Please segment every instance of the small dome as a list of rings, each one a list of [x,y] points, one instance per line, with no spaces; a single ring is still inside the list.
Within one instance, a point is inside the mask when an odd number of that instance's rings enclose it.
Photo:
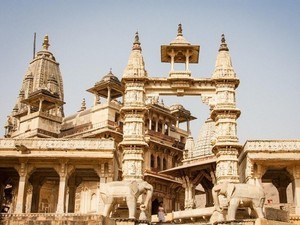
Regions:
[[[101,79],[101,82],[112,81],[114,81],[118,83],[121,83],[119,79],[110,71],[110,72]]]
[[[186,46],[187,45],[192,45],[183,37],[182,30],[182,26],[180,23],[178,26],[178,32],[177,37],[169,44],[172,45],[177,45],[182,46],[182,45]]]
[[[185,109],[182,105],[177,103],[178,104],[174,104],[170,106],[170,110],[173,111],[174,110],[178,110]]]

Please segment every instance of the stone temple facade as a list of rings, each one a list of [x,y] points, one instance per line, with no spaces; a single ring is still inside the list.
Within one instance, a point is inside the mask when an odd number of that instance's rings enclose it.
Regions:
[[[64,115],[64,96],[63,81],[58,62],[49,49],[49,37],[45,36],[42,48],[30,63],[22,83],[16,103],[5,125],[5,137],[0,140],[0,224],[36,224],[46,222],[50,224],[60,224],[59,221],[72,224],[92,224],[84,221],[103,221],[102,213],[105,203],[100,192],[101,187],[114,181],[131,182],[144,180],[153,186],[153,195],[146,212],[147,221],[157,222],[158,205],[162,201],[166,212],[166,221],[180,223],[192,223],[207,224],[216,210],[215,195],[218,185],[242,183],[264,188],[267,200],[263,202],[265,218],[272,224],[300,223],[300,140],[248,140],[243,146],[237,139],[237,120],[241,113],[236,104],[236,90],[239,84],[239,80],[233,68],[225,36],[221,36],[221,42],[212,76],[208,78],[196,78],[189,69],[189,63],[198,63],[200,46],[191,44],[184,38],[181,23],[176,37],[170,44],[161,46],[161,62],[170,63],[170,74],[160,78],[149,76],[146,70],[138,34],[136,32],[129,59],[121,80],[110,71],[87,90],[94,98],[94,105],[88,109],[83,98],[80,110],[69,116]],[[198,96],[210,108],[210,114],[200,129],[198,140],[194,141],[190,131],[190,122],[197,118],[189,110],[178,104],[167,106],[159,97],[164,95],[183,96]],[[256,216],[248,212],[241,198],[235,218],[242,224],[255,224],[251,222]],[[128,211],[125,201],[120,201],[113,206],[110,218],[128,218]],[[224,196],[218,196],[225,219],[218,221],[223,224],[227,223],[226,213],[231,207]],[[178,70],[174,67],[180,63],[185,65],[184,70]],[[135,200],[142,206],[143,194]],[[144,211],[141,207],[138,214]]]

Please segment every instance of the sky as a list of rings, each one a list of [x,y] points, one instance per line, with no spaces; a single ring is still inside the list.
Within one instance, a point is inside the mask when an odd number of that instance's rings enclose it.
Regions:
[[[206,78],[211,77],[218,51],[221,34],[225,34],[235,71],[240,80],[240,85],[237,90],[237,105],[241,112],[241,116],[238,120],[238,136],[242,145],[247,140],[272,139],[300,139],[300,43],[300,1],[292,0],[279,1],[275,0],[253,1],[238,0],[214,1],[184,0],[180,1],[160,0],[152,1],[122,0],[116,1],[36,0],[28,1],[2,0],[0,6],[0,26],[1,30],[0,41],[0,104],[0,125],[4,127],[6,116],[10,114],[15,104],[24,75],[32,58],[33,46],[33,33],[37,32],[37,50],[40,50],[44,35],[48,33],[51,47],[49,49],[59,62],[64,84],[65,104],[64,108],[66,116],[72,114],[80,109],[82,99],[85,98],[88,107],[92,106],[93,96],[85,90],[91,87],[112,69],[113,73],[121,79],[130,53],[135,32],[138,30],[142,46],[145,65],[150,77],[167,77],[170,69],[170,64],[160,62],[160,45],[168,44],[176,37],[178,24],[182,23],[184,37],[193,44],[200,45],[199,63],[191,66],[192,76],[196,78]],[[199,128],[209,116],[208,107],[202,103],[200,97],[162,97],[166,105],[181,103],[199,119],[191,123],[192,135],[197,139]],[[1,128],[0,135],[4,136],[4,128]]]

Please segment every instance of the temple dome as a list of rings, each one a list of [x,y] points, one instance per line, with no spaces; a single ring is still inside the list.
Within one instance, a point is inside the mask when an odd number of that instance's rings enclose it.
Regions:
[[[216,129],[215,122],[211,119],[209,117],[201,127],[199,131],[199,135],[197,140],[195,144],[195,147],[193,153],[193,157],[203,156],[208,155],[212,155],[212,141],[215,135],[215,127]]]
[[[183,107],[184,106],[178,103],[175,104],[171,105],[170,108],[171,111],[178,110],[185,110],[185,108]]]
[[[121,83],[119,79],[117,78],[119,77],[117,77],[113,74],[111,70],[110,71],[110,72],[104,76],[103,77],[100,82],[108,82],[113,81],[119,83]]]

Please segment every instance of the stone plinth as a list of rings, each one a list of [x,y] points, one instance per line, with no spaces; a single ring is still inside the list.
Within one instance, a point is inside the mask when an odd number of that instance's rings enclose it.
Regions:
[[[115,225],[115,221],[112,220],[99,215],[93,215],[71,214],[55,214],[47,213],[49,214],[43,213],[33,213],[27,214],[0,214],[0,225],[63,225],[103,225]]]
[[[115,219],[115,221],[114,219],[115,225],[150,225],[150,222],[146,220],[142,220],[130,219],[125,219],[121,218],[123,219]]]
[[[293,223],[285,222],[281,222],[272,220],[262,219],[248,219],[250,220],[246,220],[238,221],[240,220],[232,221],[228,221],[218,222],[213,225],[216,225],[235,225],[290,225]]]

